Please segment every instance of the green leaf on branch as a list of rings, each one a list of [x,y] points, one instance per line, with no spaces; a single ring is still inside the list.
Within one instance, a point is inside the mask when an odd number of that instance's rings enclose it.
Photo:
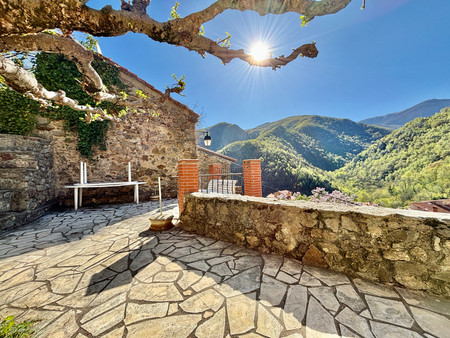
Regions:
[[[181,17],[180,16],[177,11],[178,11],[178,8],[180,4],[178,3],[180,2],[176,2],[174,6],[172,7],[170,15],[169,20],[177,19]]]
[[[299,20],[301,21],[301,26],[304,27],[309,23],[310,19],[309,20],[306,16],[302,15],[301,15]]]
[[[85,40],[80,41],[81,44],[87,49],[93,51],[98,52],[97,48],[98,42],[97,38],[96,40],[92,35],[86,33],[85,36]]]
[[[186,87],[186,83],[185,80],[186,76],[184,75],[179,78],[174,74],[172,74],[172,76],[176,82],[175,84],[170,87],[166,84],[165,94],[170,95],[170,93],[176,93],[182,96],[185,96],[181,94],[185,88]]]
[[[227,48],[231,46],[231,41],[230,43],[231,36],[227,31],[226,33],[227,37],[223,39],[218,39],[217,42],[219,46]]]

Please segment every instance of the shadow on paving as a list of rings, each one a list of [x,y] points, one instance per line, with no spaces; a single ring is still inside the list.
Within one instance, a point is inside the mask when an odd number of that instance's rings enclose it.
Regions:
[[[184,255],[176,258],[169,255],[174,251],[164,254],[170,246],[158,253],[154,253],[153,249],[160,243],[156,237],[162,232],[145,231],[140,233],[138,237],[147,237],[151,239],[138,248],[132,250],[126,255],[92,276],[85,296],[97,294],[101,295],[110,293],[109,298],[126,291],[119,289],[130,284],[136,279],[143,287],[139,289],[142,293],[137,299],[130,293],[131,301],[151,303],[162,302],[179,302],[185,313],[197,313],[202,311],[190,308],[189,299],[195,299],[199,295],[203,307],[213,300],[206,298],[210,295],[217,299],[224,297],[223,306],[227,308],[228,321],[234,312],[236,318],[230,326],[229,330],[235,330],[234,334],[239,333],[241,321],[247,317],[253,321],[253,331],[262,323],[256,324],[260,320],[273,327],[267,330],[275,334],[300,332],[303,326],[303,335],[307,324],[309,334],[339,334],[340,330],[333,318],[307,291],[307,287],[300,285],[290,285],[291,281],[283,283],[263,274],[265,263],[259,253],[230,243],[210,239],[212,244],[197,246],[201,251]],[[171,267],[170,271],[188,271],[198,277],[190,277],[195,281],[192,285],[179,287],[180,276],[175,280],[158,279],[157,273],[169,272],[156,266],[159,259],[178,265],[179,269]],[[235,260],[233,272],[228,276],[220,276],[199,270],[194,265],[200,261],[221,260],[225,262]],[[278,320],[266,309],[271,306],[281,308]],[[292,262],[290,274],[294,274],[293,267],[298,268],[298,275],[303,271],[302,265],[298,262],[290,260]],[[204,288],[195,289],[196,283],[201,283],[205,277],[210,278],[209,285]],[[178,233],[172,234],[173,244],[179,243],[184,240],[176,237],[181,233],[177,229]],[[152,270],[150,279],[139,274],[147,270]],[[287,259],[278,256],[274,256],[281,261],[279,269]],[[182,243],[175,250],[190,247]],[[216,250],[214,244],[224,244]],[[182,292],[194,288],[193,293]],[[155,288],[155,292],[147,292],[150,288]],[[220,254],[208,254],[219,250]],[[308,312],[308,303],[311,310],[314,314]],[[224,254],[228,247],[230,254]],[[196,240],[193,236],[188,242]],[[206,259],[202,260],[202,255],[206,255]],[[263,307],[259,301],[265,301]],[[105,280],[109,282],[105,287]],[[135,284],[130,288],[136,288]]]
[[[125,220],[151,212],[155,211],[159,206],[159,202],[148,202],[138,205],[134,203],[126,204],[102,205],[79,208],[78,212],[72,209],[68,210],[60,210],[49,213],[25,225],[16,228],[0,231],[0,257],[4,258],[17,256],[22,254],[44,249],[63,244],[81,240],[86,237],[93,235],[103,228],[112,226]],[[176,200],[166,200],[163,209],[173,208],[172,204],[176,205]]]
[[[440,299],[418,298],[405,290],[370,283],[327,270],[306,266],[297,261],[274,255],[267,255],[226,242],[189,233],[176,228],[163,232],[141,231],[149,227],[148,214],[135,217],[127,214],[122,224],[85,238],[78,243],[63,245],[37,253],[0,260],[0,298],[5,304],[0,306],[0,313],[17,313],[21,320],[41,318],[44,326],[41,330],[43,337],[64,336],[73,337],[77,335],[94,336],[149,337],[211,337],[212,332],[221,337],[241,335],[275,337],[317,336],[410,337],[445,336],[442,329],[449,326],[450,303]],[[22,238],[23,246],[28,239]]]
[[[91,277],[86,293],[87,296],[104,292],[124,285],[131,284],[135,275],[139,272],[139,269],[143,267],[139,262],[134,260],[147,247],[155,247],[158,243],[157,237],[153,237],[150,241],[146,243],[137,249],[133,250],[127,255],[121,258]],[[147,231],[139,233],[139,237],[148,237],[153,236],[157,232]],[[103,282],[108,280],[112,281],[99,290],[99,283]],[[147,257],[151,256],[153,262],[154,254],[149,251]],[[136,270],[132,270],[134,265]],[[115,254],[111,254],[112,257]]]

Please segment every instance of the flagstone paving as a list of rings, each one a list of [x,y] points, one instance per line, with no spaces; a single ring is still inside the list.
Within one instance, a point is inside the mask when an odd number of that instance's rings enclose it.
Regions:
[[[157,207],[157,202],[83,209],[52,213],[18,230],[0,233],[0,317],[15,315],[18,320],[39,320],[35,325],[39,337],[293,337],[450,337],[450,302],[411,291],[379,285],[321,269],[305,266],[296,261],[273,255],[266,255],[228,243],[194,235],[176,228],[165,232],[150,232],[148,219]],[[164,201],[165,209],[177,214],[176,200]]]

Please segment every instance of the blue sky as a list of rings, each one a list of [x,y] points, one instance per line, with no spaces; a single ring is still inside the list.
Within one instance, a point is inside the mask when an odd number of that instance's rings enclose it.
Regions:
[[[254,41],[265,40],[272,48],[273,55],[289,54],[291,49],[315,40],[320,54],[314,59],[301,58],[276,71],[269,69],[250,66],[237,59],[224,67],[217,58],[209,55],[204,59],[199,55],[183,48],[155,42],[143,35],[129,33],[122,37],[98,38],[103,53],[156,87],[163,91],[166,84],[172,84],[171,74],[185,75],[187,86],[183,97],[172,93],[172,97],[189,106],[202,116],[199,127],[206,127],[221,122],[235,123],[245,129],[293,115],[315,114],[350,119],[357,121],[402,110],[428,99],[437,98],[450,98],[450,0],[366,0],[366,10],[360,10],[362,0],[353,0],[349,6],[337,14],[318,17],[302,28],[297,13],[261,16],[253,12],[227,11],[204,25],[206,36],[215,39],[225,37],[225,32],[230,32],[232,48],[243,48],[248,50]],[[175,0],[153,0],[149,8],[149,15],[159,21],[167,21]],[[207,7],[213,0],[180,0],[179,14],[183,16]],[[87,5],[97,8],[104,7],[109,1],[91,0]],[[119,7],[118,0],[112,6]]]

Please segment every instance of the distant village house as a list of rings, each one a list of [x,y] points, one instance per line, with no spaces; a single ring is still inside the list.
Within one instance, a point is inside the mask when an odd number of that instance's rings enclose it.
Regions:
[[[449,213],[450,213],[450,199],[441,199],[443,200],[424,201],[411,203],[410,209],[415,210],[432,212]]]

